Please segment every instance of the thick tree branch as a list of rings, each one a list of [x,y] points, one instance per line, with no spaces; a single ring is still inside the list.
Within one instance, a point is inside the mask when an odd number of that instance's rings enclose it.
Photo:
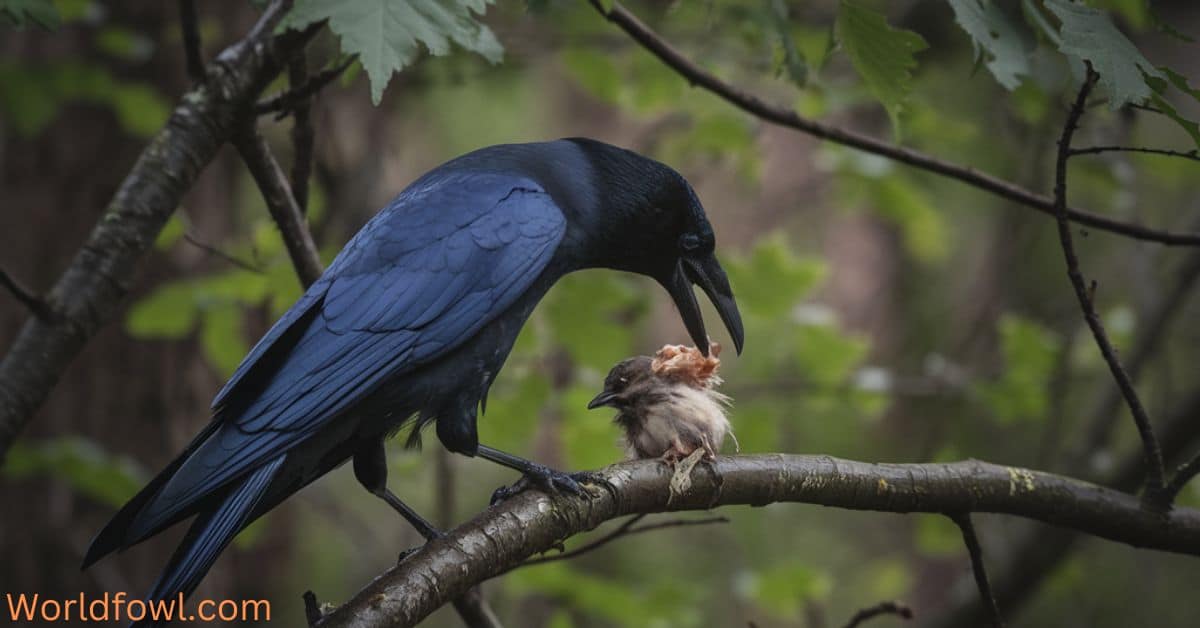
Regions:
[[[590,0],[593,6],[607,19],[622,29],[636,41],[693,85],[701,87],[748,113],[772,123],[799,131],[819,138],[881,156],[956,180],[1047,214],[1054,214],[1054,199],[1033,192],[1011,182],[976,170],[970,167],[948,162],[915,150],[803,117],[794,110],[768,103],[753,95],[729,85],[691,61],[617,2],[613,2],[607,11],[600,0]],[[1200,233],[1176,233],[1123,222],[1079,209],[1066,208],[1070,220],[1096,229],[1168,245],[1200,245]]]
[[[971,561],[972,571],[981,598],[990,615],[991,623],[994,628],[1003,628],[1004,625],[1000,611],[990,583],[983,557],[983,551],[969,514],[965,513],[956,513],[949,516],[960,530]]]
[[[1200,555],[1200,511],[1181,509],[1157,513],[1143,508],[1133,496],[1053,474],[974,461],[945,464],[871,464],[826,457],[775,454],[718,458],[710,465],[700,465],[693,473],[693,486],[686,494],[671,496],[669,485],[671,473],[656,461],[635,461],[612,466],[603,471],[612,488],[598,489],[592,500],[566,496],[551,497],[534,490],[487,509],[480,516],[431,542],[370,584],[320,623],[322,628],[412,625],[477,583],[505,572],[573,535],[617,517],[643,513],[696,510],[736,504],[763,505],[776,502],[802,502],[850,509],[904,513],[987,512],[1009,514],[1033,519],[1139,547]]]
[[[0,365],[0,461],[58,380],[61,373],[92,335],[115,314],[133,283],[136,268],[184,194],[230,136],[240,111],[251,105],[265,86],[281,71],[284,63],[321,26],[275,36],[273,30],[290,3],[278,0],[269,6],[246,38],[226,49],[206,67],[206,80],[183,95],[166,124],[138,158],[85,243],[52,288],[46,300],[60,316],[52,322],[36,316],[26,321]]]
[[[1143,445],[1146,469],[1146,489],[1144,494],[1148,504],[1163,506],[1161,502],[1164,483],[1164,465],[1161,450],[1147,413],[1128,374],[1124,369],[1095,309],[1090,292],[1083,277],[1074,247],[1072,231],[1067,210],[1067,168],[1073,135],[1085,110],[1086,99],[1099,78],[1089,64],[1086,77],[1067,116],[1058,144],[1055,169],[1054,211],[1068,275],[1085,319],[1106,362],[1131,411]]]
[[[323,270],[316,247],[303,215],[293,195],[289,182],[274,157],[264,137],[255,130],[253,117],[249,116],[245,126],[233,135],[232,140],[257,183],[271,215],[277,225],[298,277],[306,289],[319,278]]]

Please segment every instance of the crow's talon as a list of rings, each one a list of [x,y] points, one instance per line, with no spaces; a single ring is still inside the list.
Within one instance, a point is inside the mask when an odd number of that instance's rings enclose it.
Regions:
[[[608,484],[600,474],[592,472],[586,472],[566,473],[553,470],[546,467],[539,467],[533,471],[524,475],[516,482],[510,486],[502,486],[493,493],[490,503],[493,505],[512,497],[531,487],[536,487],[549,494],[554,495],[564,492],[579,496],[589,496],[587,492],[581,484]]]

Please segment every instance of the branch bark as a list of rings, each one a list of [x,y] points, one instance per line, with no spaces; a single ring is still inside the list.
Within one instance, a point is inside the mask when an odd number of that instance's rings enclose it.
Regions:
[[[1136,497],[1076,480],[1047,473],[974,461],[945,464],[872,464],[825,457],[775,454],[721,458],[693,472],[693,486],[686,494],[670,496],[670,472],[656,461],[635,461],[612,466],[602,472],[612,486],[589,499],[527,492],[490,508],[472,520],[422,548],[359,592],[354,598],[322,620],[321,628],[363,628],[377,626],[410,626],[476,584],[504,572],[573,535],[617,517],[643,513],[709,509],[724,505],[764,505],[777,502],[808,503],[850,509],[901,513],[992,512],[1026,517],[1131,545],[1200,556],[1200,510],[1178,509],[1165,513],[1143,509]]]
[[[1085,110],[1086,99],[1099,78],[1089,64],[1086,77],[1067,116],[1058,144],[1055,168],[1054,212],[1068,277],[1072,286],[1086,322],[1105,361],[1130,409],[1144,448],[1146,481],[1145,498],[1148,504],[1169,508],[1169,503],[1163,505],[1164,469],[1163,456],[1148,415],[1137,393],[1132,380],[1122,365],[1094,306],[1092,296],[1083,277],[1074,247],[1072,231],[1067,210],[1067,166],[1071,153],[1071,141]]]
[[[50,307],[60,315],[54,320],[32,317],[26,321],[0,365],[0,461],[59,379],[61,373],[85,344],[115,313],[133,284],[136,268],[185,193],[233,131],[238,116],[282,69],[286,59],[306,42],[319,27],[273,36],[273,29],[291,3],[281,0],[272,3],[249,34],[206,66],[206,80],[184,94],[165,125],[138,158],[88,238],[46,297]]]
[[[236,132],[232,139],[258,186],[270,213],[279,230],[295,270],[305,289],[316,281],[324,271],[317,249],[306,223],[304,216],[293,195],[291,186],[272,153],[265,139],[255,128],[255,117],[247,114],[243,127]]]
[[[883,141],[870,136],[803,117],[794,110],[768,103],[756,96],[727,84],[689,59],[617,2],[612,2],[609,10],[601,0],[589,0],[600,14],[623,30],[633,39],[694,86],[699,86],[746,112],[766,121],[836,143],[878,155],[956,180],[1049,215],[1053,215],[1054,203],[1052,198],[1035,193],[1009,181],[979,171],[971,167],[948,162],[916,150]],[[1200,246],[1200,233],[1181,233],[1155,229],[1136,224],[1123,222],[1083,210],[1067,207],[1067,214],[1071,221],[1097,229],[1137,239],[1169,245]]]

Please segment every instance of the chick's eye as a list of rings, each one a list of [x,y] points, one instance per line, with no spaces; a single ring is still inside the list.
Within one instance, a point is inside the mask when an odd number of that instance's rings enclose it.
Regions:
[[[701,240],[699,236],[693,233],[684,233],[679,240],[679,246],[682,251],[686,253],[696,252],[701,247]]]

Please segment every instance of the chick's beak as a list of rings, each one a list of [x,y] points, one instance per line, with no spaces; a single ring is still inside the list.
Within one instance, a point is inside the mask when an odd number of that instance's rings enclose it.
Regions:
[[[696,346],[706,357],[709,353],[709,343],[700,309],[693,288],[693,284],[700,287],[713,304],[730,335],[737,353],[741,353],[744,340],[744,330],[739,311],[725,272],[712,253],[702,259],[680,258],[670,278],[662,282],[676,304],[685,325]]]
[[[591,410],[603,406],[613,406],[617,399],[617,394],[608,390],[604,390],[591,400],[587,405],[587,409]]]

